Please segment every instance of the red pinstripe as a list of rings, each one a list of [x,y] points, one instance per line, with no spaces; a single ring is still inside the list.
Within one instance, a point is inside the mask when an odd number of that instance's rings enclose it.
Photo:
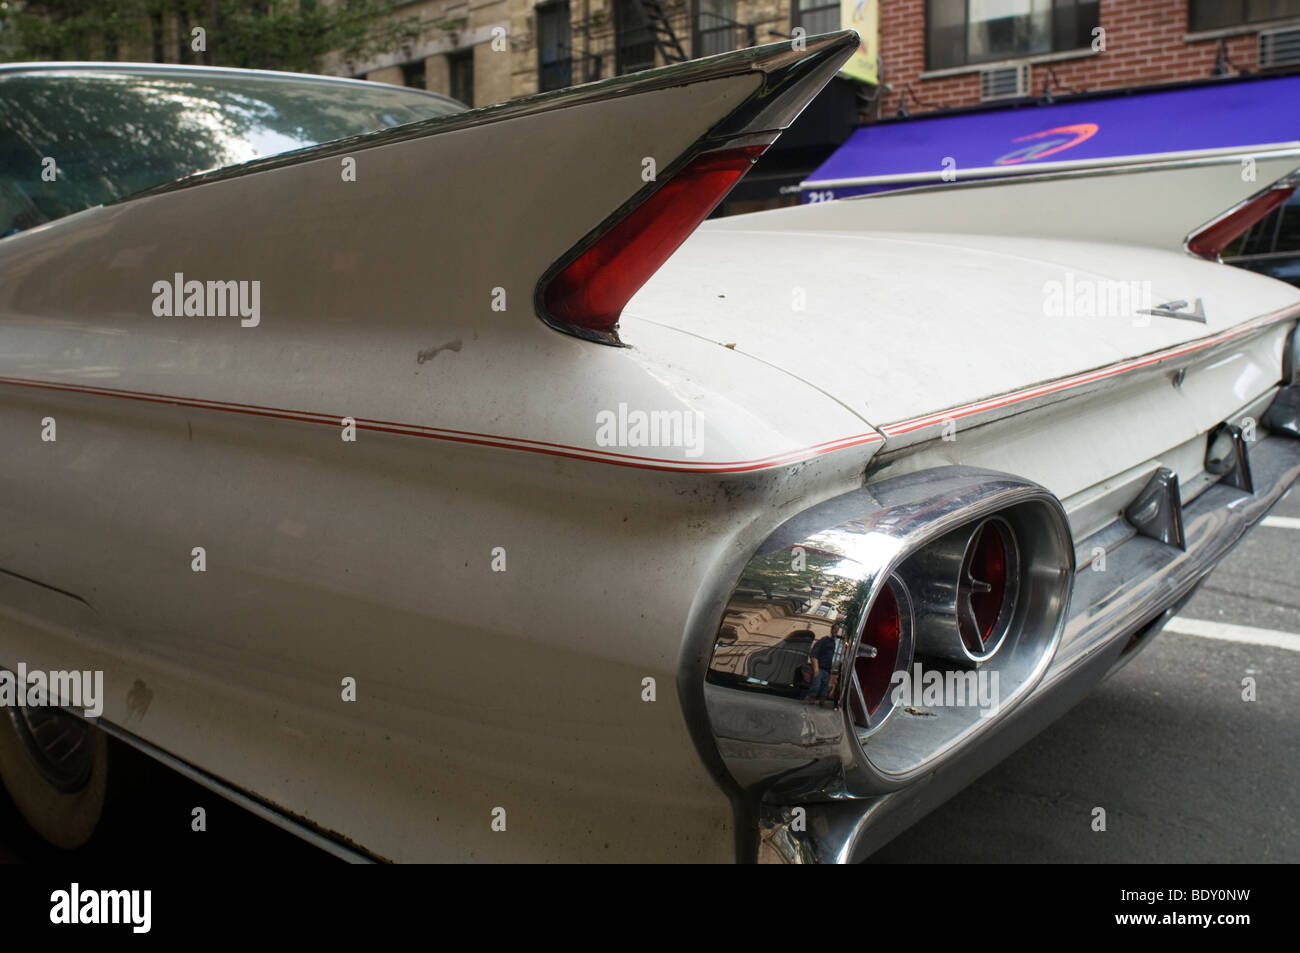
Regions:
[[[892,423],[877,430],[849,436],[782,453],[743,461],[701,461],[697,463],[603,451],[527,439],[359,418],[354,418],[358,429],[551,455],[636,468],[676,472],[721,473],[743,472],[796,463],[839,450],[880,442],[888,437],[903,435],[950,419],[959,419],[1102,380],[1213,346],[1265,326],[1296,317],[1300,308],[1287,308],[1257,318],[1227,331],[1139,358],[936,413]],[[112,397],[335,426],[339,426],[341,416],[221,401],[25,379],[0,377],[0,384]]]

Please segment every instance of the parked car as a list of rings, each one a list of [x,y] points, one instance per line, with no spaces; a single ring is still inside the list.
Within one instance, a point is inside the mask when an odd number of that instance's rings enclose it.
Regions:
[[[1262,218],[1224,249],[1223,260],[1228,263],[1257,272],[1300,286],[1300,193],[1293,192],[1288,199]]]
[[[13,699],[0,727],[0,777],[26,819],[53,843],[74,848],[92,836],[115,778],[103,736],[114,736],[344,858],[404,861],[850,861],[864,857],[1029,738],[1136,653],[1300,474],[1300,290],[1213,259],[1300,160],[1260,159],[1258,183],[1244,184],[1233,161],[920,190],[707,221],[703,219],[858,46],[852,32],[746,50],[468,112],[440,97],[349,81],[184,67],[30,65],[0,70],[0,441],[0,663],[12,672],[103,673],[102,711],[63,690],[58,708]],[[812,679],[811,657],[826,648],[833,679]]]

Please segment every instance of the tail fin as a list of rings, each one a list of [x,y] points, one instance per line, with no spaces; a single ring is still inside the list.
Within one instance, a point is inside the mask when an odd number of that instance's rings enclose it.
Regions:
[[[1254,154],[1242,153],[1205,159],[1154,161],[1140,164],[947,183],[856,197],[739,217],[729,227],[832,231],[926,232],[1000,235],[1091,240],[1187,250],[1212,258],[1230,240],[1276,205],[1278,194],[1294,187],[1300,149],[1289,148]]]
[[[97,313],[150,322],[148,282],[177,274],[262,277],[262,310],[267,320],[308,325],[360,326],[374,320],[377,302],[388,326],[428,327],[432,316],[451,334],[460,326],[541,318],[568,333],[614,344],[622,305],[703,219],[759,154],[788,126],[858,46],[855,32],[844,32],[739,51],[364,135],[195,176],[16,235],[0,246],[0,265],[7,277],[0,294],[0,310],[32,316]],[[340,161],[354,160],[352,179],[340,177]]]

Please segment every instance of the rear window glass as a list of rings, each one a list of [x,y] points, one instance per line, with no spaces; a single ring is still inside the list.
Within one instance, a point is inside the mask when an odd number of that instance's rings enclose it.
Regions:
[[[0,237],[190,175],[377,130],[461,112],[465,107],[448,99],[398,87],[216,72],[48,70],[0,74]]]

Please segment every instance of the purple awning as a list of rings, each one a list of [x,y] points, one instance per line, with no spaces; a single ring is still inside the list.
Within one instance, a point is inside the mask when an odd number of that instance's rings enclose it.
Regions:
[[[1075,100],[1047,105],[1023,105],[1002,110],[885,122],[857,129],[841,147],[802,184],[805,202],[940,181],[946,167],[954,170],[958,178],[980,178],[1129,161],[1136,157],[1161,157],[1296,143],[1300,138],[1300,75]]]

